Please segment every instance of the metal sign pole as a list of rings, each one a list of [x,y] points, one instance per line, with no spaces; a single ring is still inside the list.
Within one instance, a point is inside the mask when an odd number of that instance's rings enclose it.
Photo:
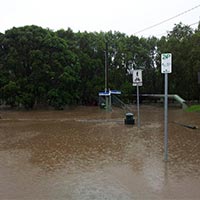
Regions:
[[[165,75],[165,93],[164,110],[164,160],[167,161],[168,161],[168,73],[171,73],[172,71],[172,54],[170,53],[163,53],[161,56],[161,73],[164,73]]]
[[[133,86],[136,86],[137,88],[137,113],[138,121],[137,119],[138,123],[138,128],[140,128],[140,117],[139,102],[139,86],[142,86],[142,70],[134,70],[132,71],[133,75]]]
[[[138,117],[138,121],[137,119],[138,123],[138,128],[140,128],[140,117],[139,104],[139,86],[137,82],[137,105]]]
[[[164,111],[164,160],[167,161],[168,161],[168,73],[165,73],[165,96]]]

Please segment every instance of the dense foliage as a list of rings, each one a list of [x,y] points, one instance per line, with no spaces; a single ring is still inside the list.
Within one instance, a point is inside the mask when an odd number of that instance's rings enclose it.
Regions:
[[[105,56],[106,42],[108,45],[108,66],[109,88],[121,90],[123,94],[132,95],[135,91],[132,82],[131,76],[126,72],[130,64],[137,68],[143,68],[143,86],[140,91],[143,93],[163,93],[163,76],[160,72],[160,53],[171,52],[173,55],[173,73],[169,75],[169,92],[178,94],[186,99],[199,99],[199,88],[197,74],[200,69],[200,27],[194,31],[188,26],[179,23],[167,36],[160,39],[154,37],[148,38],[139,38],[135,36],[128,36],[119,32],[104,32],[96,33],[80,32],[74,33],[71,29],[65,30],[54,31],[36,26],[30,26],[8,29],[4,34],[0,33],[0,103],[12,106],[23,106],[26,108],[32,108],[36,105],[49,105],[59,109],[71,104],[95,104],[98,98],[98,92],[104,89]]]

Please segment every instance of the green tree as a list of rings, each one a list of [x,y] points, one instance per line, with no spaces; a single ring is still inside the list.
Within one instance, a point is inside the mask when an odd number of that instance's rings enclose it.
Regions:
[[[110,31],[97,33],[80,32],[74,33],[69,27],[66,31],[62,29],[55,32],[36,26],[26,26],[17,28],[13,28],[0,35],[0,81],[1,103],[6,103],[12,106],[18,105],[22,105],[27,108],[31,108],[39,104],[47,104],[61,110],[65,105],[74,104],[93,104],[97,99],[98,92],[105,89],[104,79],[105,77],[105,59],[106,43],[108,46],[108,88],[121,90],[123,94],[129,97],[136,92],[135,87],[132,87],[132,79],[131,75],[127,73],[130,62],[135,69],[143,68],[143,86],[140,91],[143,93],[163,93],[163,76],[160,71],[160,53],[171,52],[173,56],[173,72],[169,77],[169,93],[176,93],[187,99],[195,99],[199,98],[199,87],[197,84],[197,73],[199,70],[200,60],[199,56],[200,50],[199,39],[200,41],[199,26],[194,32],[191,28],[180,23],[175,26],[171,32],[165,37],[158,39],[154,37],[147,38],[132,36],[128,36],[123,33]]]
[[[192,49],[191,42],[192,35],[193,33],[191,28],[180,23],[180,24],[176,25],[173,29],[168,35],[166,45],[166,49],[173,54],[173,72],[169,78],[170,83],[169,88],[169,92],[172,93],[177,93],[183,97],[184,98],[189,99],[191,98],[191,94],[192,88],[190,87],[191,83],[191,69],[194,68],[190,65],[190,61],[189,52]]]
[[[63,39],[58,37],[54,32],[35,26],[27,26],[19,28],[14,28],[10,30],[6,31],[5,35],[1,41],[1,46],[3,47],[3,51],[4,61],[2,65],[3,71],[7,72],[6,75],[6,80],[11,80],[17,83],[20,92],[18,95],[18,99],[23,106],[32,108],[36,104],[44,103],[49,101],[48,92],[54,88],[58,89],[63,86],[60,80],[59,81],[61,75],[69,72],[69,76],[73,76],[77,73],[72,73],[71,70],[78,73],[79,65],[78,60],[75,54],[69,50],[66,41]],[[67,89],[66,93],[71,93],[73,92]],[[67,102],[66,99],[63,103]],[[76,78],[80,78],[77,75]]]

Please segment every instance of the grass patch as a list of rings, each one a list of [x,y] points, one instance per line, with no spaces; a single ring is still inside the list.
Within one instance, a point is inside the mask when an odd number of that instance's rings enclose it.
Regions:
[[[200,112],[200,105],[193,105],[189,107],[186,109],[186,112]]]

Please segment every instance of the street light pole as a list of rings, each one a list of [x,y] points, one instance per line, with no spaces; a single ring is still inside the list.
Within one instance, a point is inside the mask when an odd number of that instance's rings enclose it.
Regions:
[[[108,42],[106,41],[105,57],[105,92],[109,92],[109,93],[110,94],[105,97],[106,103],[106,109],[107,111],[111,111],[111,96],[110,92],[108,90]]]
[[[108,60],[107,62],[108,58],[108,43],[106,42],[105,57],[105,92],[107,92],[108,88]]]

